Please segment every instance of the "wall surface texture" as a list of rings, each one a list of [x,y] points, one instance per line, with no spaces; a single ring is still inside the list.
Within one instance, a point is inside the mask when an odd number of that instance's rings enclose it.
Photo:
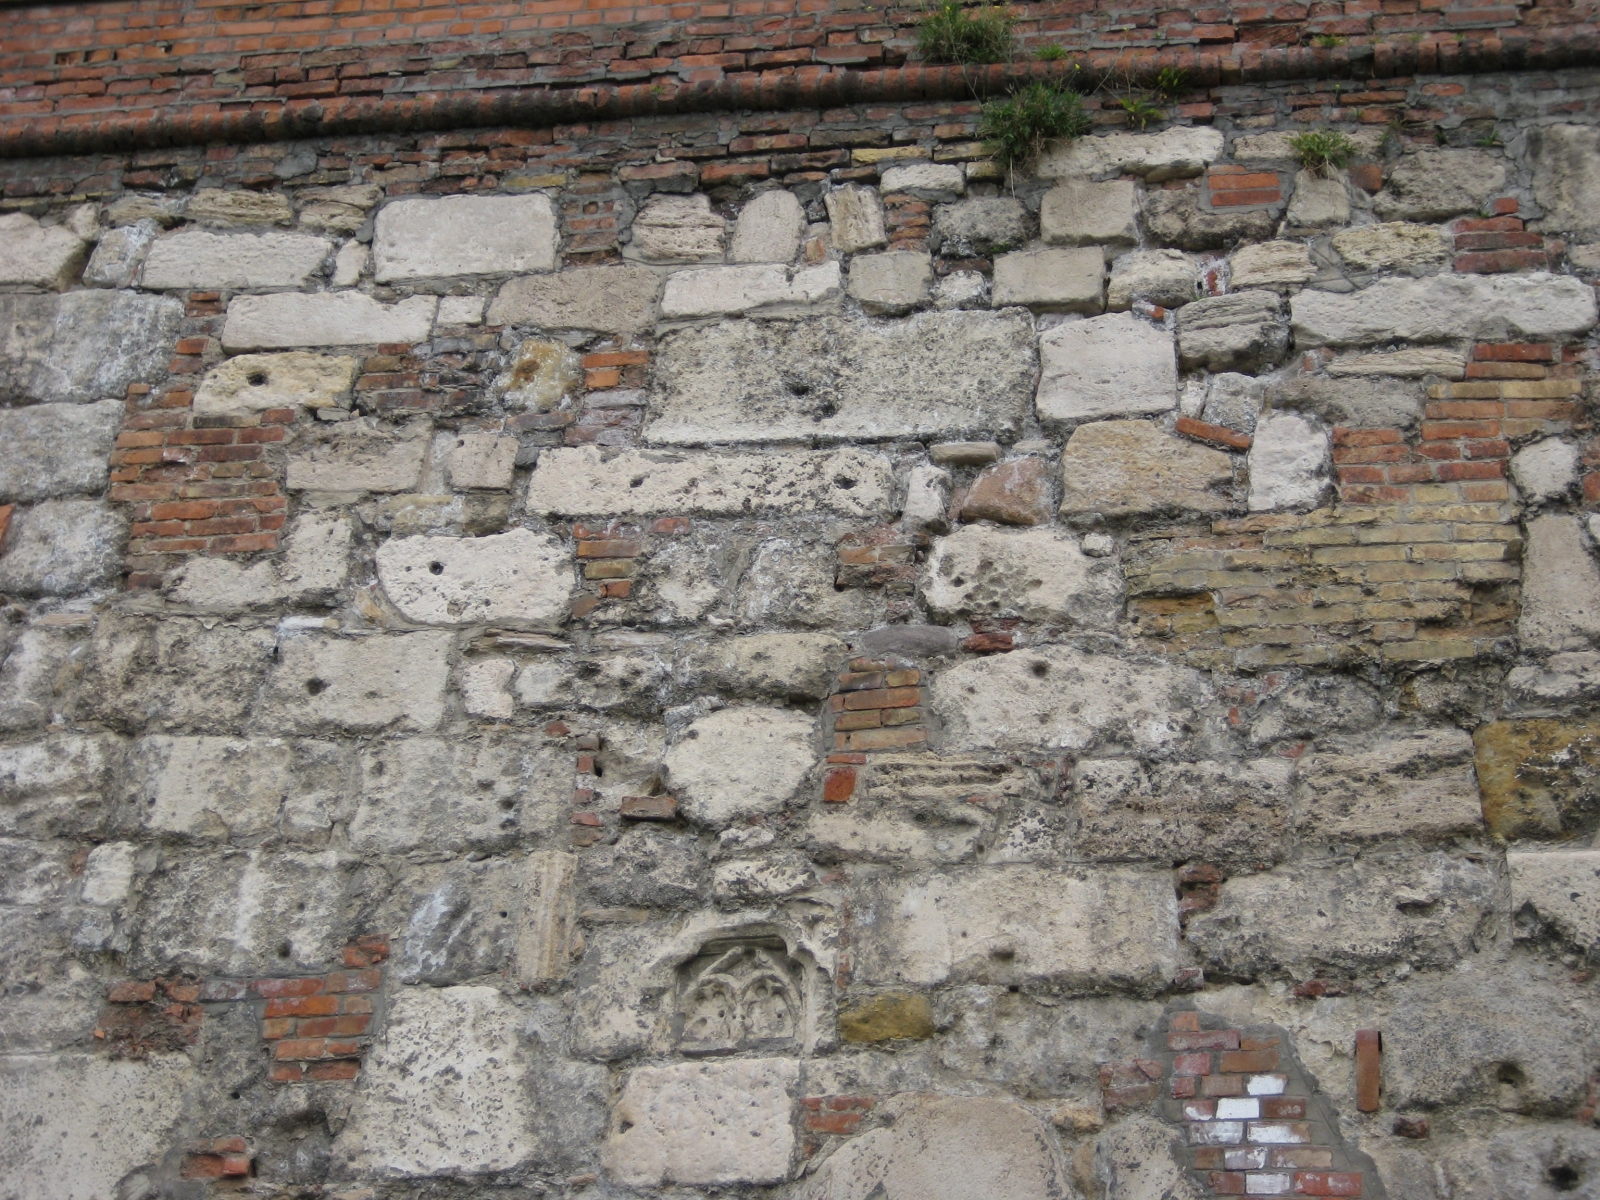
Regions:
[[[1600,237],[1600,75],[1571,69],[1194,83],[1143,131],[1097,100],[1095,130],[1008,179],[979,140],[970,98],[719,108],[598,120],[115,147],[0,163],[0,1199],[763,1197],[821,1200],[1189,1200],[1233,1196],[1483,1200],[1600,1198],[1600,568],[1600,443],[1593,428]],[[1358,146],[1345,170],[1300,170],[1288,135],[1331,123]]]

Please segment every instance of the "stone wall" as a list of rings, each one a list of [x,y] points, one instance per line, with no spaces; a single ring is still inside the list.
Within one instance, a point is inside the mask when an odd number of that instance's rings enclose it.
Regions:
[[[1600,768],[1600,451],[1591,428],[1600,247],[1600,147],[1593,76],[1581,72],[1219,87],[1150,132],[1097,130],[1009,180],[986,154],[969,101],[131,151],[6,163],[0,250],[0,1198],[774,1196],[827,1198],[1335,1196],[1429,1200],[1600,1195],[1600,1049],[1596,1049]],[[1348,129],[1360,154],[1327,178],[1296,168],[1287,134],[1327,120]]]

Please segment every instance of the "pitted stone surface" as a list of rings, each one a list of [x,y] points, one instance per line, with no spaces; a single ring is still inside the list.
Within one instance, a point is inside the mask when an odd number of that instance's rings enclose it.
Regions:
[[[540,628],[558,627],[569,611],[573,580],[570,551],[554,537],[516,528],[505,533],[478,538],[423,537],[391,538],[377,552],[378,577],[388,597],[411,622],[437,625],[470,625],[497,622]]]
[[[1294,333],[1297,346],[1374,344],[1403,340],[1427,342],[1464,338],[1541,340],[1551,338],[1559,339],[1591,329],[1597,320],[1594,290],[1573,279],[1536,273],[1528,275],[1441,275],[1419,280],[1385,279],[1349,295],[1304,289],[1291,300]]]
[[[1273,288],[1289,287],[1305,283],[1315,275],[1308,248],[1303,242],[1275,241],[1240,248],[1230,259],[1233,286],[1238,289]]]
[[[1154,134],[1131,134],[1115,133],[1105,136],[1089,136],[1071,140],[1043,155],[1034,168],[1042,178],[1094,177],[1109,174],[1131,174],[1140,176],[1153,183],[1200,174],[1206,165],[1222,156],[1224,137],[1221,131],[1205,126],[1171,128]]]
[[[1480,150],[1450,149],[1422,149],[1404,156],[1388,170],[1388,186],[1375,198],[1374,209],[1384,219],[1436,221],[1480,209],[1488,199],[1501,193],[1508,178],[1504,160]]]
[[[1404,269],[1442,263],[1449,257],[1450,246],[1443,228],[1439,226],[1401,222],[1390,222],[1340,231],[1332,236],[1332,246],[1349,265],[1360,270]]]
[[[676,793],[684,815],[698,824],[721,828],[742,817],[779,812],[794,801],[815,760],[816,722],[806,713],[775,709],[732,707],[711,714],[691,724],[663,759],[669,785]]]
[[[711,211],[709,196],[699,192],[688,195],[656,195],[640,210],[633,223],[629,253],[647,262],[658,263],[691,262],[722,259],[726,234],[726,221]]]
[[[209,371],[195,395],[194,411],[208,413],[241,413],[284,407],[316,409],[332,406],[348,395],[359,366],[355,358],[296,352],[269,354],[244,354],[229,359]]]
[[[527,276],[506,281],[490,305],[486,319],[489,324],[620,333],[640,332],[654,325],[656,302],[662,290],[662,278],[650,268],[629,266],[603,266],[576,269],[550,275]]]
[[[1576,517],[1562,513],[1545,513],[1526,523],[1522,609],[1518,631],[1525,647],[1548,650],[1582,650],[1600,636],[1600,574]]]
[[[1530,907],[1541,922],[1552,927],[1573,944],[1589,949],[1600,942],[1600,851],[1553,849],[1541,851],[1515,851],[1507,853],[1507,865],[1510,878],[1512,910],[1514,914]]]
[[[1216,512],[1228,509],[1231,503],[1219,489],[1233,478],[1232,463],[1227,454],[1175,436],[1146,421],[1102,421],[1078,426],[1062,453],[1063,498],[1060,512],[1065,516],[1096,512],[1108,517],[1176,511]]]
[[[307,295],[280,293],[256,296],[237,296],[230,302],[222,336],[224,346],[228,351],[389,343],[413,343],[425,340],[431,331],[437,300],[430,296],[414,296],[388,305],[357,292],[344,291]]]
[[[88,257],[89,244],[76,232],[65,224],[44,225],[26,213],[11,212],[0,215],[0,285],[23,285],[55,290],[60,290],[70,286]]]
[[[404,199],[389,204],[380,210],[374,227],[373,248],[376,280],[381,283],[421,278],[551,271],[557,266],[557,233],[555,213],[549,197],[541,192],[525,196],[449,196],[436,199]],[[384,338],[389,342],[421,339]]]
[[[0,592],[32,597],[76,595],[113,582],[118,572],[121,550],[127,535],[128,524],[125,513],[104,502],[74,499],[45,500],[12,516],[0,561]]]
[[[1600,162],[1600,144],[1592,127],[1577,125],[1550,125],[1530,129],[1528,134],[1529,152],[1533,167],[1533,192],[1544,213],[1538,227],[1543,231],[1567,233],[1583,237],[1600,233]]]
[[[279,645],[277,664],[263,699],[266,715],[292,729],[338,728],[353,731],[373,731],[389,727],[426,731],[435,728],[443,714],[450,634],[418,632],[397,635],[345,638],[307,633],[286,636]]]
[[[1109,314],[1078,322],[1065,323],[1040,337],[1041,375],[1035,402],[1041,420],[1067,421],[1166,412],[1176,405],[1178,375],[1173,335],[1151,323],[1129,315]]]
[[[320,434],[321,440],[290,457],[286,483],[291,490],[401,492],[415,489],[429,446],[428,430],[422,425],[402,429],[393,434],[364,423],[349,421]]]
[[[195,192],[182,213],[190,221],[222,227],[247,227],[291,223],[293,211],[287,197],[277,193],[248,190],[227,190],[216,188],[203,188]]]
[[[1025,242],[1028,236],[1027,212],[1019,200],[1009,197],[971,197],[962,201],[937,206],[934,216],[934,234],[939,240],[941,250],[946,253],[975,254],[1011,249]]]
[[[53,402],[91,402],[123,396],[129,383],[153,381],[167,367],[184,305],[177,298],[144,296],[132,291],[100,290],[73,292],[59,297],[38,295],[0,295],[0,398]]]
[[[958,436],[966,431],[1015,429],[1022,415],[1033,377],[1032,323],[1017,313],[952,312],[919,314],[901,322],[870,322],[841,317],[794,322],[741,322],[675,332],[663,339],[652,395],[653,415],[645,436],[654,445],[776,441],[817,436],[842,437]]]
[[[958,615],[1015,617],[1067,626],[1109,628],[1121,601],[1121,581],[1113,563],[1084,556],[1073,536],[1051,529],[1005,530],[971,524],[934,544],[922,580],[922,594],[931,612],[945,617]]]
[[[146,256],[140,279],[142,287],[155,290],[305,288],[313,274],[319,272],[332,249],[332,243],[321,237],[283,232],[252,234],[218,234],[196,230],[176,233],[157,239]]]
[[[1406,836],[1436,838],[1479,828],[1482,823],[1470,736],[1454,728],[1407,731],[1374,744],[1320,750],[1300,761],[1301,829],[1312,837],[1339,842]]]
[[[908,193],[921,200],[950,200],[962,195],[966,191],[964,170],[958,163],[923,163],[889,167],[882,172],[880,187],[883,193]]]
[[[122,422],[122,404],[114,399],[92,404],[47,404],[0,410],[0,493],[0,503],[25,502],[75,495],[97,494],[107,485],[108,458]]]
[[[1107,308],[1113,311],[1126,311],[1136,299],[1166,307],[1178,307],[1196,299],[1199,268],[1196,260],[1179,250],[1161,249],[1131,252],[1118,258],[1112,266],[1108,287]]]

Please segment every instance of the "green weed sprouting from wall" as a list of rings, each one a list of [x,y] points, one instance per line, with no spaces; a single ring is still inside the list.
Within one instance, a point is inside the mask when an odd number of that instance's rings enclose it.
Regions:
[[[1326,177],[1334,170],[1343,168],[1358,151],[1357,145],[1346,135],[1340,131],[1322,129],[1309,131],[1289,136],[1290,147],[1301,167],[1307,170]]]
[[[997,158],[1004,167],[1024,166],[1038,155],[1046,142],[1055,139],[1077,137],[1088,131],[1091,123],[1078,92],[1060,83],[1036,81],[1014,92],[1004,99],[991,101],[984,105],[977,135],[995,146]]]
[[[1008,9],[991,3],[970,9],[963,8],[958,0],[941,0],[936,6],[926,11],[918,26],[918,47],[922,58],[931,63],[965,64],[994,63],[1010,60],[1013,51],[1015,18]]]

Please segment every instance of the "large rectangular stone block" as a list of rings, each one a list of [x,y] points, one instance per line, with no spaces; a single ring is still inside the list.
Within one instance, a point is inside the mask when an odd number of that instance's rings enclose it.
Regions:
[[[1117,133],[1064,140],[1039,158],[1035,169],[1040,178],[1048,179],[1133,174],[1152,182],[1195,176],[1223,153],[1224,137],[1220,130],[1204,126],[1170,128],[1154,134]]]
[[[388,306],[355,290],[309,294],[282,293],[256,296],[236,296],[229,305],[221,340],[228,351],[398,343],[410,344],[426,340],[430,333],[438,300],[431,296],[414,296]]]
[[[1089,313],[1098,313],[1104,310],[1105,263],[1103,253],[1095,246],[1067,249],[1036,249],[1005,254],[995,258],[992,299],[994,307],[1024,305],[1046,310]]]
[[[841,295],[841,274],[838,262],[830,262],[792,270],[780,264],[763,264],[711,267],[677,271],[667,278],[661,302],[661,314],[664,320],[681,320],[757,312],[787,313],[834,306]]]
[[[1035,403],[1041,420],[1074,421],[1111,416],[1125,416],[1165,412],[1175,407],[1177,399],[1177,363],[1172,333],[1131,315],[1118,313],[1060,325],[1040,338],[1041,371]]]
[[[393,493],[410,491],[418,486],[422,467],[431,442],[428,422],[417,422],[393,433],[362,422],[350,421],[314,431],[316,440],[291,452],[287,467],[287,487],[292,490]]]
[[[178,298],[149,296],[132,291],[92,290],[62,295],[0,295],[0,399],[81,402],[123,397],[129,383],[154,381],[167,371],[184,306]]]
[[[1032,322],[1021,313],[950,312],[917,314],[902,321],[882,322],[834,316],[793,322],[737,321],[677,331],[662,339],[651,398],[652,416],[645,438],[653,444],[683,445],[732,442],[766,442],[822,437],[875,439],[1012,432],[1024,414],[1035,371]]]
[[[79,499],[46,500],[12,515],[5,551],[0,558],[0,592],[24,596],[71,596],[108,586],[120,573],[128,526],[125,510],[105,502]]]
[[[333,245],[323,237],[274,231],[260,234],[218,234],[196,230],[187,230],[158,239],[149,249],[141,276],[141,286],[148,289],[214,289],[305,288],[311,276],[319,272]]]
[[[1058,871],[1027,865],[952,870],[914,880],[889,880],[858,898],[855,911],[874,915],[854,925],[854,977],[862,983],[928,986],[967,981],[1045,983],[1081,992],[1134,989],[1153,993],[1169,984],[1180,964],[1176,898],[1169,871],[1111,868]]]
[[[429,537],[390,538],[377,552],[378,574],[386,595],[410,621],[436,625],[466,625],[493,622],[540,628],[557,628],[568,614],[575,586],[572,555],[568,547],[554,537],[520,528],[479,538]]]
[[[262,699],[261,719],[267,729],[304,730],[331,728],[359,732],[390,728],[432,730],[443,716],[451,634],[427,632],[347,638],[303,632],[287,635],[279,643],[277,665]]]
[[[106,826],[115,774],[123,759],[123,740],[111,734],[90,735],[56,734],[0,747],[0,835],[37,838],[82,837],[102,834]]]
[[[1334,842],[1407,836],[1443,838],[1482,826],[1482,813],[1473,766],[1472,737],[1455,728],[1418,731],[1345,751],[1322,750],[1303,759],[1300,766],[1300,832],[1303,837]]]
[[[578,516],[642,515],[655,513],[733,516],[763,512],[802,513],[830,511],[852,516],[879,515],[893,503],[893,468],[885,456],[851,448],[828,452],[757,455],[728,455],[627,451],[607,460],[596,447],[547,449],[541,456],[528,486],[527,505],[532,512]]]
[[[573,329],[617,333],[639,333],[654,326],[656,302],[662,287],[662,277],[649,267],[603,266],[568,270],[559,274],[527,276],[506,281],[488,309],[487,322],[492,325],[529,326],[553,330]]]
[[[556,268],[558,235],[553,204],[544,192],[520,196],[450,196],[436,199],[420,198],[394,201],[379,211],[374,228],[373,247],[376,280],[381,283],[423,278],[550,271]]]
[[[14,211],[0,215],[0,285],[18,285],[57,289],[69,287],[88,256],[89,244],[75,230],[66,224],[43,225],[26,213]]]
[[[109,456],[122,423],[123,403],[115,399],[92,404],[45,404],[0,410],[0,502],[28,502],[64,496],[98,494],[107,486]]]
[[[1358,345],[1404,341],[1431,342],[1461,339],[1560,341],[1594,327],[1597,313],[1594,289],[1573,277],[1538,274],[1464,275],[1444,274],[1422,279],[1385,279],[1350,294],[1304,289],[1290,299],[1295,342],[1300,347]]]

